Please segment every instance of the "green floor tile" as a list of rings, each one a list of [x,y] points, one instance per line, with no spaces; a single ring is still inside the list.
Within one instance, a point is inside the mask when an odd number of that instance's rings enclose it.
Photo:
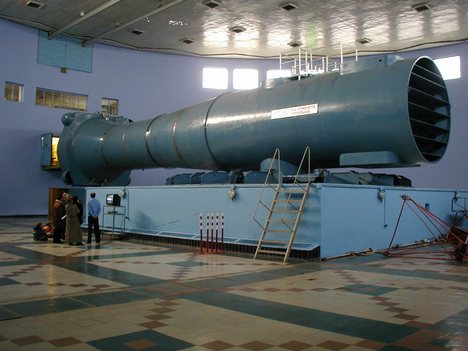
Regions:
[[[184,297],[198,302],[252,315],[298,325],[342,334],[386,343],[391,343],[401,339],[409,335],[418,330],[417,328],[385,322],[356,317],[318,310],[305,308],[227,293],[219,292],[202,292],[184,295]]]
[[[445,319],[433,325],[431,329],[442,332],[455,334],[463,336],[468,336],[468,309],[466,309]]]
[[[378,296],[391,292],[398,290],[398,289],[380,286],[365,284],[351,284],[353,285],[348,285],[340,289],[355,293],[373,296]]]
[[[9,304],[2,306],[24,317],[31,316],[67,311],[83,308],[89,307],[89,305],[83,303],[70,298],[59,298],[55,299],[49,299],[41,300]]]
[[[349,265],[346,269],[350,270],[354,270],[362,272],[369,272],[379,274],[385,274],[419,278],[428,279],[432,279],[446,281],[453,281],[465,283],[468,283],[468,275],[443,274],[445,273],[423,271],[411,270],[400,269],[386,268],[371,266],[361,265],[362,266],[354,265]]]
[[[196,267],[200,266],[207,265],[206,263],[193,261],[182,261],[180,262],[173,262],[168,264],[170,265],[180,267],[185,267],[189,268],[192,267]]]
[[[140,288],[132,288],[131,291],[136,294],[142,295],[149,298],[160,298],[165,296],[166,294],[162,292],[158,291],[156,291],[150,287],[142,287]]]
[[[184,341],[150,330],[147,331],[137,332],[88,342],[88,344],[99,350],[112,351],[118,351],[150,350],[173,351],[182,350],[193,346],[195,346]]]
[[[108,292],[78,296],[74,297],[74,299],[82,302],[89,305],[96,306],[104,306],[125,303],[136,301],[144,300],[150,298],[146,296],[139,294],[134,293],[130,291],[114,291],[112,292]]]
[[[113,281],[117,283],[125,284],[131,286],[143,286],[155,284],[162,282],[163,280],[155,278],[148,277],[141,275],[117,270],[109,268],[101,267],[94,265],[91,263],[86,264],[83,258],[79,260],[74,260],[71,262],[63,263],[61,264],[62,268],[68,269],[76,272]]]
[[[388,345],[380,349],[378,350],[380,351],[416,351],[413,349],[407,348],[400,346],[392,345]]]
[[[451,344],[453,343],[449,340],[441,339],[435,339],[430,342],[431,345],[438,346],[443,348],[452,349]]]
[[[20,315],[2,307],[0,307],[0,321],[2,320],[6,320],[10,319],[19,318],[22,316]]]
[[[138,257],[145,257],[152,256],[150,257],[165,255],[172,254],[175,252],[171,251],[161,250],[163,251],[147,251],[123,253],[117,253],[100,255],[92,254],[88,255],[87,258],[89,260],[94,260],[101,261],[99,260],[118,259]],[[101,249],[106,247],[104,246],[106,245],[101,245]],[[95,247],[94,245],[93,248]]]
[[[21,284],[19,283],[18,282],[8,278],[0,278],[0,286],[12,285]]]

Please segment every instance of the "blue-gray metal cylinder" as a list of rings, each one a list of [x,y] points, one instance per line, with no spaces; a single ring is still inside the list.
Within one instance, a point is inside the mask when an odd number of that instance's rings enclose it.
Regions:
[[[417,59],[401,60],[389,65],[386,58],[375,59],[370,69],[355,70],[345,74],[329,73],[286,83],[270,89],[264,88],[225,94],[217,98],[170,114],[159,116],[151,120],[129,123],[123,119],[107,120],[98,115],[67,113],[62,119],[65,126],[59,145],[59,157],[65,180],[73,184],[112,184],[123,180],[131,169],[158,167],[177,167],[218,170],[257,170],[262,160],[271,157],[276,148],[280,148],[282,160],[295,164],[299,162],[306,146],[310,146],[312,166],[316,168],[405,166],[438,161],[443,155],[448,143],[450,123],[450,108],[445,84],[434,62],[425,56]]]

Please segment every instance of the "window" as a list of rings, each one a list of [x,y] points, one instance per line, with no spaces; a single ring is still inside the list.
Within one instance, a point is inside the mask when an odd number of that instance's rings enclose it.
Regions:
[[[291,71],[282,69],[283,70],[277,69],[275,70],[268,70],[267,73],[267,79],[271,79],[283,77],[290,77],[291,75]]]
[[[21,102],[23,101],[23,85],[7,81],[5,84],[4,96],[4,100],[10,101]]]
[[[203,70],[203,88],[216,89],[228,89],[228,70],[225,68],[213,68],[205,67]]]
[[[454,57],[450,57],[433,60],[439,69],[441,73],[444,80],[457,79],[461,77],[460,64],[460,56],[452,56]]]
[[[120,102],[116,99],[106,98],[102,98],[101,103],[101,113],[104,115],[118,115],[118,102]]]
[[[255,69],[234,69],[233,74],[233,88],[237,90],[253,89],[258,88],[258,71]]]
[[[79,108],[79,97],[75,95],[71,96],[69,96],[69,108],[71,109],[78,110]]]
[[[87,96],[85,95],[78,94],[60,91],[56,91],[42,88],[36,88],[36,105],[40,105],[55,108],[69,109],[81,111],[87,111]]]

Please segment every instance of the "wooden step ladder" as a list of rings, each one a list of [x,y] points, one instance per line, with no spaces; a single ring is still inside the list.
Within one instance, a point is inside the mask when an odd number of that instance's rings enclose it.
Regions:
[[[283,256],[283,262],[287,262],[290,255],[299,224],[301,220],[310,186],[311,179],[310,172],[310,150],[308,146],[305,151],[296,175],[287,177],[294,182],[285,186],[282,182],[282,175],[280,169],[280,150],[276,148],[262,191],[257,207],[254,214],[254,220],[263,229],[255,252],[254,259],[260,254]],[[274,185],[270,183],[269,177],[272,173],[274,162],[278,162],[278,182]],[[272,188],[274,192],[272,201],[267,205],[263,199],[265,188]],[[257,218],[258,210],[262,207],[267,210],[266,220],[263,225]],[[308,159],[308,172],[306,177],[299,173],[306,158]]]

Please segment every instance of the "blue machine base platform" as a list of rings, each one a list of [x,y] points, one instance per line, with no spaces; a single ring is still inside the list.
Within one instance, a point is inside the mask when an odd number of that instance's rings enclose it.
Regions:
[[[157,241],[188,242],[195,246],[200,241],[200,212],[204,221],[207,215],[219,216],[219,231],[221,231],[221,215],[224,214],[224,242],[226,247],[245,247],[242,251],[249,252],[257,245],[262,229],[252,218],[262,190],[262,185],[215,185],[183,185],[136,187],[86,187],[87,200],[91,192],[96,192],[96,198],[104,205],[100,220],[105,231],[129,233],[131,237],[143,236],[153,238]],[[451,223],[454,214],[451,210],[451,202],[455,195],[467,197],[468,191],[378,186],[329,184],[312,184],[307,199],[301,221],[299,225],[293,247],[294,251],[313,254],[304,256],[317,256],[319,251],[320,258],[328,258],[352,252],[359,252],[371,248],[375,250],[384,249],[389,245],[402,204],[401,196],[405,194],[410,196],[446,222]],[[432,237],[427,229],[414,214],[407,212],[402,217],[395,244],[408,244]],[[120,194],[121,202],[119,206],[106,205],[106,198],[112,194]],[[273,189],[266,189],[264,197],[265,204],[273,198]],[[266,210],[257,216],[263,224],[267,214]],[[233,189],[236,196],[231,199]]]

